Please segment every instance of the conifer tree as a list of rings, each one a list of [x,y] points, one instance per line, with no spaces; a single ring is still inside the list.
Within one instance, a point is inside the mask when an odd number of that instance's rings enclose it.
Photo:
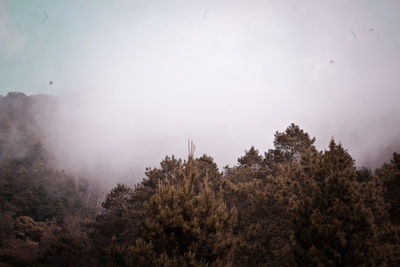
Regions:
[[[241,165],[239,166],[247,166],[251,167],[256,170],[260,168],[263,160],[263,157],[260,155],[258,150],[253,146],[251,146],[251,148],[247,151],[245,151],[245,155],[244,156],[239,158],[237,162]]]
[[[275,133],[274,148],[265,153],[265,158],[259,155],[258,151],[253,147],[246,151],[244,156],[238,159],[239,165],[232,168],[225,168],[224,196],[230,205],[236,207],[238,212],[238,222],[234,232],[239,236],[239,244],[235,252],[235,264],[242,266],[257,266],[266,265],[281,266],[293,265],[294,261],[289,244],[292,233],[291,216],[303,195],[309,194],[311,180],[304,172],[319,154],[313,145],[315,138],[311,139],[307,133],[302,130],[296,125],[292,124],[282,133]]]
[[[178,168],[171,180],[167,180],[160,184],[157,192],[148,203],[144,219],[139,236],[134,245],[128,248],[126,264],[168,266],[190,266],[221,265],[225,266],[231,264],[234,239],[232,232],[232,228],[235,221],[235,213],[227,209],[221,198],[212,191],[206,178],[198,192],[194,189],[199,178],[198,169],[191,153],[185,167]]]
[[[218,169],[217,165],[212,157],[205,154],[203,154],[200,158],[196,158],[195,161],[196,168],[198,171],[198,178],[196,184],[196,188],[200,188],[203,183],[206,178],[210,187],[214,192],[218,192],[222,184],[222,174]]]
[[[301,265],[353,266],[364,265],[378,265],[384,261],[376,245],[378,241],[378,234],[371,209],[367,208],[360,193],[360,185],[358,181],[353,159],[343,148],[332,140],[329,149],[309,171],[315,181],[312,192],[308,198],[304,197],[297,209],[293,219],[295,244],[293,252],[297,263]]]
[[[382,194],[384,203],[374,201],[373,204],[378,204],[378,207],[384,207],[388,215],[389,219],[385,220],[381,223],[382,232],[382,243],[385,244],[386,250],[388,257],[389,264],[396,266],[400,265],[400,154],[394,153],[390,163],[385,163],[381,168],[376,170],[377,183],[383,186]]]
[[[118,184],[107,196],[105,202],[102,203],[103,212],[97,216],[91,231],[90,236],[95,250],[98,257],[105,257],[105,251],[111,244],[113,236],[119,242],[123,242],[129,239],[130,236],[126,234],[126,231],[133,226],[131,220],[132,207],[129,202],[132,195],[132,189],[122,184]]]
[[[385,163],[382,168],[381,168],[376,171],[377,175],[383,183],[385,189],[384,196],[385,200],[391,205],[389,211],[391,222],[399,226],[400,226],[400,154],[394,153],[392,159],[390,163]]]
[[[286,128],[285,132],[276,132],[274,139],[274,149],[270,149],[266,152],[263,164],[270,172],[270,173],[274,175],[277,169],[277,164],[284,162],[295,160],[296,161],[300,160],[302,154],[310,150],[315,150],[315,138],[310,138],[309,134],[302,130],[299,126],[293,123]]]

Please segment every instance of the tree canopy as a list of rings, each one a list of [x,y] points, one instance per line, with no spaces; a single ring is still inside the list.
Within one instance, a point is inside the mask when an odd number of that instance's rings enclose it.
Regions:
[[[357,168],[352,157],[342,145],[332,139],[325,151],[318,151],[314,144],[316,140],[297,125],[291,124],[282,132],[275,132],[273,148],[260,150],[252,146],[239,157],[236,166],[226,166],[221,172],[211,156],[205,154],[195,158],[193,143],[189,147],[188,159],[166,156],[158,167],[146,169],[144,178],[136,185],[117,184],[103,199],[92,182],[82,177],[78,179],[52,165],[52,157],[41,144],[27,107],[33,108],[32,98],[19,94],[10,94],[6,97],[0,97],[0,192],[0,265],[5,266],[378,266],[400,266],[400,155],[394,152],[392,160],[376,170]],[[22,143],[13,148],[12,128],[24,132]]]

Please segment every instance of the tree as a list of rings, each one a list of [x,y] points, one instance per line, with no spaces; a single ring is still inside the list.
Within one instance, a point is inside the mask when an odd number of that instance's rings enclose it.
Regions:
[[[400,264],[400,154],[394,153],[390,163],[385,163],[381,168],[376,170],[377,184],[382,186],[383,203],[379,203],[381,207],[385,207],[388,214],[389,219],[382,222],[382,241],[386,246],[390,265],[396,266]]]
[[[60,171],[53,169],[50,165],[46,153],[41,145],[37,143],[24,158],[7,161],[0,165],[0,207],[3,211],[12,212],[17,216],[28,216],[37,221],[44,221],[48,219],[56,218],[60,224],[67,217],[71,215],[79,214],[86,218],[94,215],[94,207],[89,206],[76,189],[73,178]]]
[[[254,179],[264,179],[267,174],[266,170],[263,165],[263,159],[262,155],[260,155],[258,150],[252,145],[251,148],[245,151],[245,155],[237,159],[239,165],[232,167],[226,166],[225,171],[224,180],[235,184],[243,182],[250,182]]]
[[[245,151],[245,155],[244,156],[239,158],[237,162],[241,165],[239,166],[247,166],[252,168],[256,170],[260,168],[262,164],[263,158],[259,153],[259,152],[254,146],[250,146],[252,147],[247,151]]]
[[[312,138],[298,126],[293,123],[286,128],[285,132],[276,132],[274,140],[274,149],[269,149],[265,154],[265,158],[263,163],[273,174],[276,170],[276,164],[281,163],[286,161],[290,161],[294,160],[296,161],[300,160],[302,154],[310,150],[315,150],[314,141],[315,143],[315,138]]]
[[[23,216],[16,218],[14,221],[14,230],[16,237],[25,240],[25,239],[29,239],[36,242],[40,241],[40,238],[42,234],[45,230],[45,223],[41,222],[37,222],[32,219],[31,217],[27,216]]]
[[[385,189],[384,193],[384,197],[388,204],[390,204],[390,208],[389,211],[391,222],[399,226],[400,226],[400,154],[394,153],[392,159],[390,163],[385,163],[382,168],[376,170],[377,175],[383,183]]]
[[[290,242],[293,235],[293,226],[291,221],[293,213],[298,206],[302,198],[308,195],[313,181],[308,175],[307,171],[319,155],[315,150],[304,151],[302,157],[299,161],[292,161],[277,163],[275,174],[266,175],[260,179],[254,178],[250,179],[230,180],[224,188],[226,197],[238,211],[238,222],[235,232],[239,238],[239,244],[235,252],[235,264],[242,266],[287,266],[294,265],[294,258],[291,251]],[[244,175],[243,169],[239,172]],[[252,175],[250,171],[248,175]]]
[[[332,140],[327,151],[323,155],[308,171],[312,176],[315,182],[312,188],[312,192],[308,198],[304,197],[296,210],[293,219],[295,241],[294,246],[294,254],[297,264],[302,265],[354,266],[363,265],[377,265],[384,262],[384,258],[379,254],[378,239],[378,234],[371,209],[366,207],[360,194],[360,185],[358,181],[353,159],[343,148]]]
[[[235,213],[227,209],[222,200],[210,188],[206,179],[198,193],[195,189],[195,184],[199,178],[197,164],[190,156],[188,162],[185,167],[178,168],[172,179],[161,183],[157,192],[148,203],[144,219],[139,236],[134,245],[127,248],[126,262],[136,263],[146,261],[144,265],[171,266],[178,263],[183,266],[188,266],[192,264],[205,265],[221,264],[226,265],[232,261],[232,250],[234,242],[232,233],[232,229],[235,219]]]
[[[246,151],[244,156],[238,159],[239,165],[231,168],[225,167],[224,188],[224,197],[230,207],[236,207],[238,214],[238,222],[233,232],[240,238],[235,253],[235,264],[241,266],[262,266],[266,265],[281,266],[293,265],[294,261],[290,245],[290,241],[293,231],[291,217],[303,196],[309,194],[311,180],[304,171],[310,166],[318,155],[313,143],[316,139],[310,139],[307,134],[297,126],[293,124],[287,128],[285,133],[275,133],[275,148],[266,153],[266,158],[262,157],[257,150],[253,147]],[[292,153],[289,151],[297,151]]]
[[[117,239],[117,242],[123,242],[130,238],[124,233],[131,227],[132,213],[132,207],[129,202],[133,192],[132,189],[122,184],[117,184],[117,186],[111,190],[111,192],[107,195],[106,199],[102,204],[103,212],[97,216],[91,231],[90,236],[94,245],[94,247],[99,257],[104,257],[106,249],[110,246],[113,237]]]

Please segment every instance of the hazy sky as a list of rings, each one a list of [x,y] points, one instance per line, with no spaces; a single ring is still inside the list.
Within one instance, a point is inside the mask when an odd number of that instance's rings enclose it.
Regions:
[[[198,146],[197,154],[207,153],[214,157],[220,165],[232,164],[251,144],[264,151],[271,147],[274,133],[295,122],[316,138],[319,149],[326,147],[332,135],[343,144],[359,162],[369,158],[371,154],[377,155],[389,145],[399,145],[400,131],[400,1],[241,1],[149,1],[17,1],[0,1],[0,95],[11,91],[21,91],[28,94],[47,93],[61,96],[58,117],[48,126],[51,131],[49,140],[58,152],[74,161],[76,152],[84,158],[98,158],[102,162],[118,168],[128,162],[139,167],[156,164],[167,154],[186,155],[186,138],[192,138]]]

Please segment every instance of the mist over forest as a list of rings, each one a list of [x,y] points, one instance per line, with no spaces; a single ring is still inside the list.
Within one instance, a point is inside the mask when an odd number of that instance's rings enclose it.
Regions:
[[[396,1],[257,1],[100,1],[0,0],[0,266],[400,266],[400,66],[400,4]]]
[[[23,158],[33,144],[40,142],[52,157],[54,167],[76,175],[84,174],[98,180],[106,186],[112,186],[119,182],[124,182],[132,185],[143,179],[145,167],[155,167],[165,155],[175,155],[183,159],[187,153],[186,143],[189,138],[197,137],[198,153],[213,155],[220,168],[230,165],[235,165],[236,158],[248,148],[234,140],[229,145],[218,132],[211,136],[209,131],[193,130],[198,121],[190,116],[184,121],[173,118],[153,118],[155,122],[163,122],[160,126],[150,122],[148,116],[142,117],[134,114],[135,109],[124,99],[95,95],[53,96],[44,94],[28,96],[23,93],[11,92],[5,96],[1,96],[4,128],[2,134],[2,158]],[[374,169],[390,159],[393,153],[399,150],[398,132],[400,124],[396,123],[388,115],[388,119],[369,124],[367,129],[357,128],[353,125],[337,130],[339,134],[324,135],[323,125],[316,125],[313,132],[319,133],[326,142],[316,141],[320,150],[326,149],[329,139],[334,138],[345,145],[354,156],[357,166]],[[272,147],[271,137],[277,129],[269,133],[265,132],[265,140],[256,142],[261,151],[266,151]],[[166,115],[156,112],[156,117],[162,117]],[[360,132],[366,136],[360,137]],[[376,140],[370,140],[375,136]]]
[[[399,223],[400,154],[393,153],[390,160],[375,169],[356,166],[355,161],[343,146],[332,138],[325,150],[318,150],[315,145],[316,139],[292,122],[284,131],[275,131],[272,147],[262,152],[252,146],[232,165],[219,168],[213,157],[206,154],[197,155],[194,141],[188,141],[187,157],[166,156],[157,167],[146,167],[143,174],[125,166],[128,162],[108,156],[97,155],[100,151],[90,145],[100,145],[108,140],[80,139],[79,134],[88,134],[80,129],[75,133],[70,128],[79,125],[74,119],[72,125],[63,125],[57,97],[45,95],[28,96],[22,93],[12,92],[0,97],[0,171],[1,237],[0,262],[6,266],[200,266],[262,266],[266,264],[275,266],[320,264],[327,265],[349,265],[378,264],[396,266],[400,260]],[[78,150],[57,145],[61,138],[52,138],[53,133],[62,136],[78,134],[69,140],[77,142],[90,141]],[[56,149],[67,150],[72,155],[61,153]],[[375,157],[383,156],[380,151]],[[112,156],[112,148],[107,145]]]

